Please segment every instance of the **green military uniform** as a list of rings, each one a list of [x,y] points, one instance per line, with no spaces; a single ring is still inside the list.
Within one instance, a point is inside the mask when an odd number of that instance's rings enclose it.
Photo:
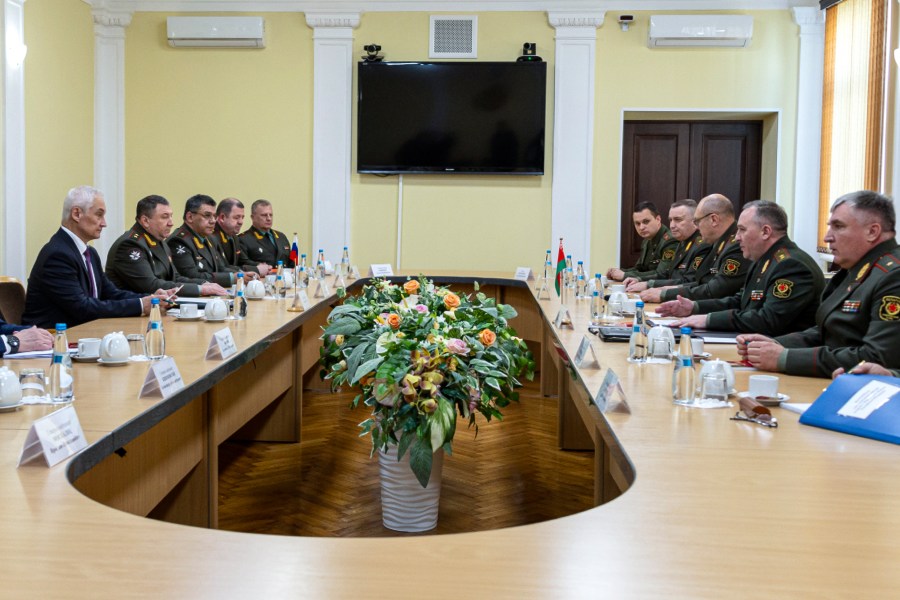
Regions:
[[[113,244],[108,253],[105,271],[109,279],[119,288],[150,295],[159,289],[170,289],[181,285],[185,286],[178,293],[185,296],[199,296],[202,279],[188,278],[178,273],[174,266],[169,248],[165,242],[155,238],[139,224],[135,223],[132,228],[119,237]]]
[[[224,287],[230,287],[234,279],[234,272],[238,270],[223,262],[223,257],[214,241],[200,236],[193,231],[187,224],[183,224],[166,240],[171,251],[174,264],[179,273],[186,277],[214,282]]]
[[[795,331],[800,331],[815,324],[815,315],[825,283],[824,276],[816,261],[785,236],[773,244],[755,263],[749,273],[740,292],[728,298],[699,300],[695,302],[695,313],[707,314],[707,328],[715,330],[754,332],[773,337]]]
[[[648,288],[658,287],[670,285],[679,285],[692,282],[696,280],[697,269],[705,256],[711,250],[711,245],[703,243],[699,231],[695,231],[691,237],[681,242],[676,249],[675,257],[669,269],[665,271],[657,270],[656,276],[638,278],[648,283]]]
[[[236,236],[231,236],[224,232],[217,223],[214,233],[212,237],[224,263],[230,266],[229,270],[245,270],[256,272],[255,264],[248,260]]]
[[[284,233],[271,229],[269,235],[260,231],[254,227],[252,227],[239,235],[238,239],[247,263],[254,266],[260,263],[265,263],[275,268],[278,260],[282,261],[285,267],[293,267],[294,263],[290,258],[291,245]]]
[[[848,371],[863,361],[873,362],[888,368],[900,368],[900,262],[897,242],[892,239],[877,245],[850,269],[843,269],[836,273],[826,287],[815,319],[816,325],[804,331],[785,335],[775,339],[786,348],[779,359],[779,370],[790,374],[829,377],[835,368],[842,367]]]
[[[698,280],[694,283],[664,290],[661,294],[661,301],[675,300],[678,295],[695,300],[728,297],[738,292],[741,288],[752,263],[749,259],[745,259],[735,236],[737,225],[735,221],[728,229],[712,246],[711,250],[701,261],[696,271]]]
[[[632,268],[624,270],[624,278],[648,276],[654,274],[659,270],[669,270],[674,262],[678,241],[672,235],[670,231],[665,225],[661,225],[660,229],[652,238],[643,240],[641,246],[641,254],[639,260]]]

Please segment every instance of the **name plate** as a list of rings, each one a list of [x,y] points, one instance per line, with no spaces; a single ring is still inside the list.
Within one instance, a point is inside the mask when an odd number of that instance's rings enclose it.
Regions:
[[[310,308],[311,304],[308,294],[306,290],[298,290],[297,296],[304,310],[308,310]]]
[[[357,265],[352,265],[350,268],[350,274],[349,278],[352,279],[358,279],[360,278],[360,274],[359,269]]]
[[[516,280],[525,281],[533,281],[534,277],[532,271],[530,267],[517,267],[514,277]]]
[[[371,264],[369,270],[368,275],[372,277],[386,277],[393,276],[393,272],[391,264]]]
[[[205,359],[225,359],[233,355],[238,351],[231,331],[228,327],[215,332],[210,340]]]
[[[63,460],[72,456],[86,447],[87,441],[74,408],[71,404],[33,422],[25,441],[17,466],[21,466],[34,460],[42,457],[47,467],[52,467]]]
[[[145,397],[160,396],[164,399],[167,399],[180,390],[184,388],[184,382],[175,363],[174,358],[168,357],[152,364],[148,372],[138,397]]]
[[[593,347],[591,339],[588,335],[584,335],[576,353],[574,360],[575,365],[580,368],[595,367],[600,368],[599,361]]]
[[[607,413],[618,412],[631,414],[631,412],[626,396],[619,379],[610,367],[605,376],[603,382],[594,399],[594,403],[602,413]]]

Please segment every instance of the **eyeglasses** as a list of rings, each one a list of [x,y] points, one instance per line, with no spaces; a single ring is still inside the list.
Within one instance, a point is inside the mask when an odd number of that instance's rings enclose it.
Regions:
[[[692,219],[692,221],[695,226],[698,226],[700,222],[704,219],[716,213],[712,213],[712,212],[704,215],[698,218],[696,218]]]
[[[200,217],[201,219],[206,220],[215,220],[216,216],[215,212],[206,212],[202,213],[195,211],[192,213]]]

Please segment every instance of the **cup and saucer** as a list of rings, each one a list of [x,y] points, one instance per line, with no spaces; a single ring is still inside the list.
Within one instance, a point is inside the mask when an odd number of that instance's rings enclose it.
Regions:
[[[80,338],[77,343],[77,353],[72,355],[72,359],[76,362],[85,363],[92,363],[97,362],[100,357],[100,348],[102,340],[99,338]]]
[[[203,319],[204,316],[203,311],[199,310],[197,304],[181,304],[179,307],[179,311],[175,319],[181,321],[197,321]]]
[[[127,365],[131,360],[128,358],[116,360],[110,358],[110,359],[99,358],[95,361],[103,366],[110,367],[114,367]]]

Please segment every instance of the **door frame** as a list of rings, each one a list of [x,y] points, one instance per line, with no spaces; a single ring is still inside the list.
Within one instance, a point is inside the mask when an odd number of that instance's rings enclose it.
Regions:
[[[780,204],[781,161],[782,151],[782,109],[775,108],[771,109],[677,108],[657,108],[623,107],[620,113],[618,140],[618,187],[615,213],[617,222],[622,223],[622,207],[624,151],[623,152],[625,120],[694,121],[717,121],[758,120],[762,121],[760,190],[763,197]],[[621,264],[622,230],[618,227],[615,240],[616,256],[615,264]],[[793,232],[797,224],[795,219],[790,218],[790,231]],[[663,222],[667,224],[668,216],[663,214]],[[789,213],[793,214],[794,206]],[[774,166],[774,174],[770,167]]]

